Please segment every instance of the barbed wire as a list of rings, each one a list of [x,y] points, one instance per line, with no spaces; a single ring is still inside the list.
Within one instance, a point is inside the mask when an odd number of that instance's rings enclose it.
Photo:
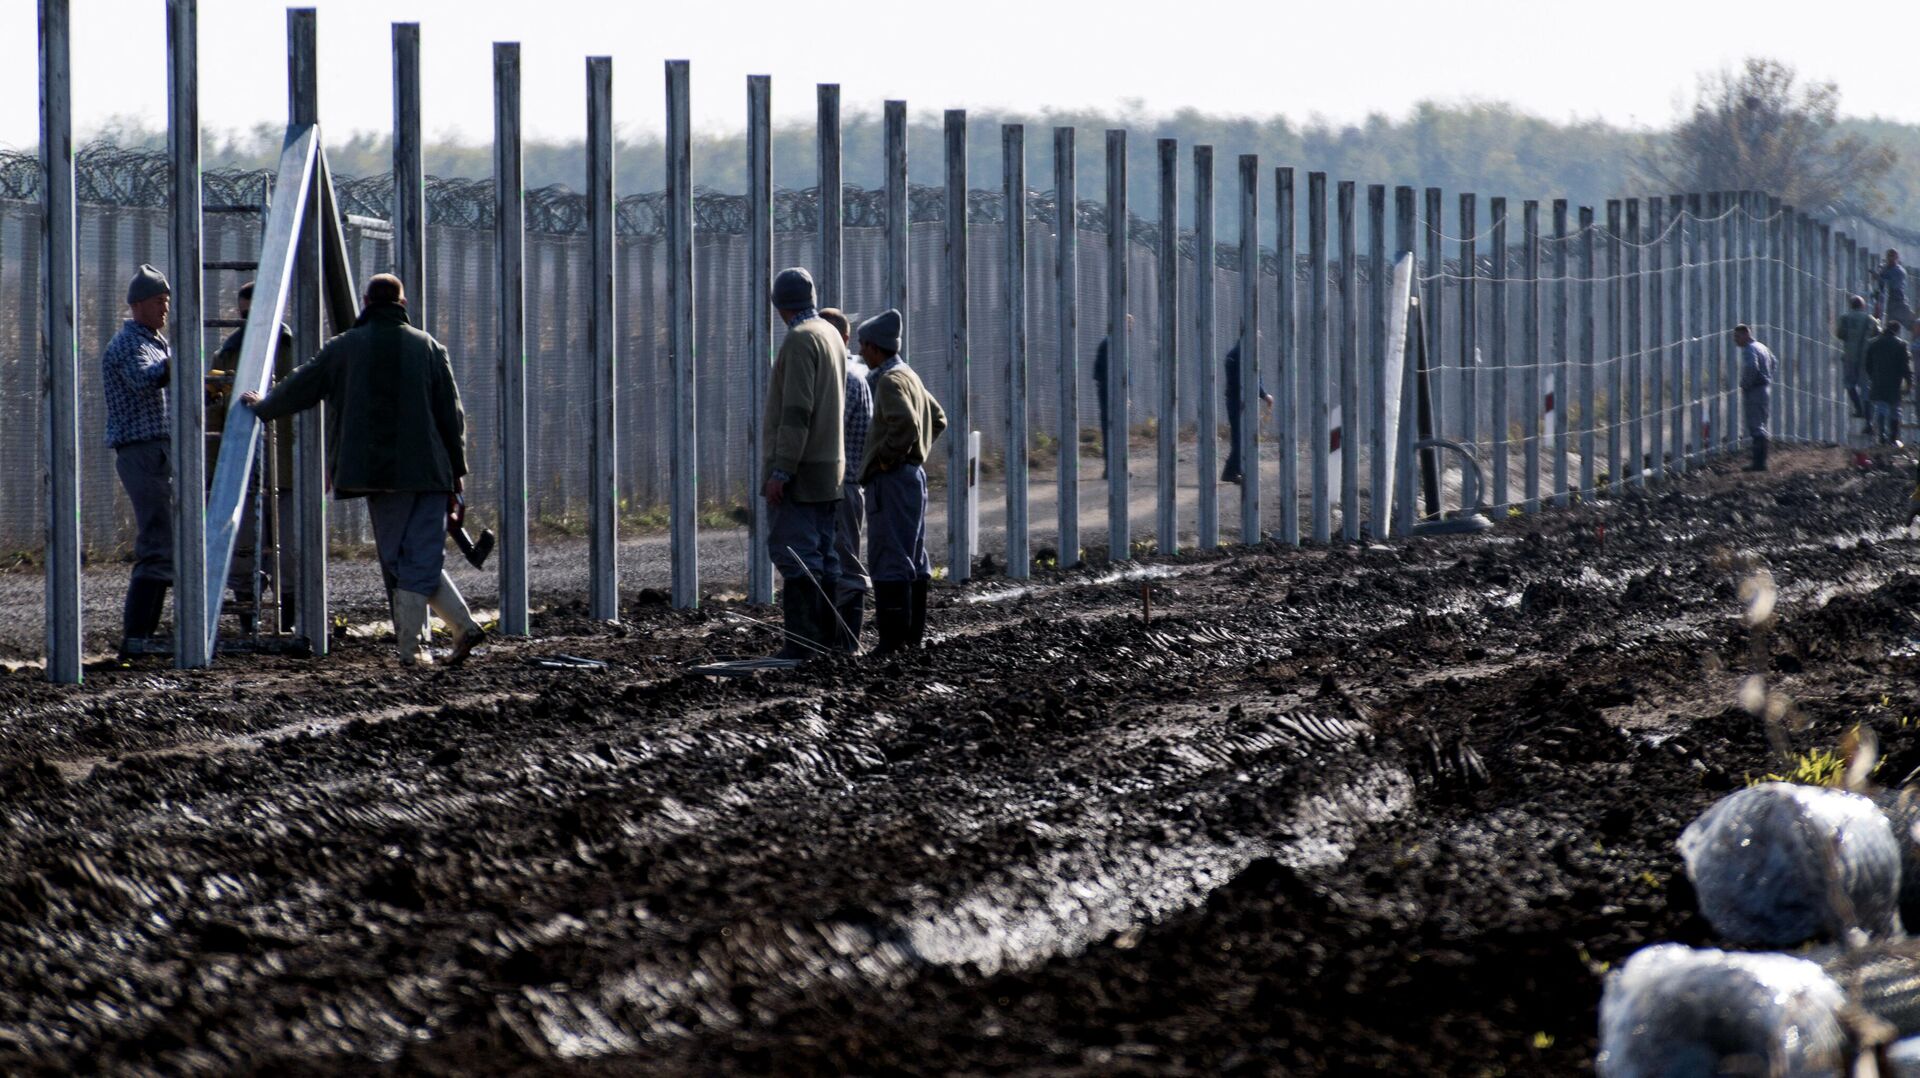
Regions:
[[[171,198],[169,165],[165,153],[156,149],[131,149],[96,141],[75,153],[75,198],[81,203],[165,209]],[[429,224],[472,230],[492,230],[496,215],[493,180],[428,176],[425,194]],[[588,221],[587,196],[558,183],[528,190],[525,221],[528,232],[561,235],[585,233]],[[747,196],[698,187],[693,200],[694,228],[700,234],[741,235],[749,231],[751,208]],[[202,172],[204,204],[263,204],[274,180],[271,170],[213,169]],[[628,238],[665,237],[670,213],[664,191],[622,197],[615,202],[616,234]],[[335,189],[344,213],[386,220],[392,204],[392,175],[335,178]],[[805,234],[818,230],[821,199],[817,188],[775,190],[772,201],[772,226],[776,233]],[[0,198],[34,202],[39,196],[39,161],[36,155],[0,150]],[[842,189],[843,223],[848,228],[884,228],[888,213],[888,192],[846,184]],[[911,224],[943,224],[946,217],[946,190],[940,185],[911,184],[908,193],[908,219]],[[979,188],[968,192],[967,220],[973,225],[1003,224],[1007,216],[1002,191]],[[1889,224],[1850,204],[1829,208],[1837,216],[1867,224],[1900,241],[1920,245],[1920,234]],[[1027,196],[1028,221],[1054,232],[1060,199],[1054,191],[1030,191]],[[1103,236],[1108,228],[1105,202],[1080,199],[1075,206],[1076,227],[1085,236]],[[1457,258],[1446,258],[1441,273],[1422,272],[1422,280],[1489,278],[1495,253],[1478,251],[1476,273],[1468,275]],[[1622,236],[1623,245],[1653,247],[1685,220],[1708,225],[1740,211],[1729,205],[1715,218],[1694,218],[1690,212],[1665,219],[1661,235],[1645,240]],[[1130,243],[1157,251],[1160,240],[1159,224],[1129,213],[1127,230]],[[1215,266],[1237,271],[1241,256],[1238,244],[1216,243]],[[1524,239],[1510,236],[1507,255],[1510,282],[1523,264]],[[1176,246],[1184,262],[1196,259],[1196,238],[1191,229],[1182,229]],[[1259,261],[1263,275],[1279,275],[1278,253],[1262,246]],[[1578,229],[1565,237],[1539,236],[1543,251],[1578,238],[1588,229]],[[1295,277],[1309,279],[1312,271],[1308,257],[1295,250]],[[1364,254],[1356,266],[1360,282],[1371,282],[1375,273]],[[1598,220],[1587,228],[1604,237],[1606,226]],[[1489,239],[1490,225],[1482,227],[1475,239]],[[1337,253],[1328,268],[1337,275]]]
[[[166,155],[158,150],[125,148],[98,142],[83,147],[75,156],[75,197],[80,203],[160,209],[170,205],[170,171]],[[425,193],[429,224],[484,231],[494,226],[496,210],[493,180],[428,176]],[[585,233],[588,215],[586,196],[561,184],[528,190],[525,221],[528,232],[563,235]],[[263,204],[274,180],[272,170],[212,169],[202,172],[204,204]],[[692,204],[696,232],[739,236],[750,229],[749,198],[699,187]],[[344,213],[381,220],[389,217],[393,190],[391,173],[364,177],[334,176],[336,194]],[[669,209],[664,191],[625,196],[616,201],[616,233],[624,237],[663,237],[668,231]],[[819,228],[821,199],[817,188],[775,190],[772,200],[772,226],[776,233],[811,233]],[[0,199],[35,201],[39,198],[40,170],[36,155],[0,150]],[[842,189],[843,225],[849,228],[884,228],[888,214],[888,191],[847,185]],[[908,219],[911,224],[942,224],[946,218],[946,190],[941,186],[911,183],[908,194]],[[973,225],[1002,224],[1006,218],[1005,200],[1001,191],[977,189],[968,192],[967,219]],[[1059,199],[1054,191],[1029,191],[1027,198],[1028,221],[1052,231],[1058,219]],[[1075,207],[1076,226],[1083,235],[1105,235],[1108,207],[1096,200],[1079,200]],[[1129,213],[1128,236],[1133,244],[1157,249],[1159,225]],[[1216,244],[1216,265],[1226,270],[1240,267],[1238,244]],[[1195,237],[1183,229],[1178,246],[1184,259],[1195,258]],[[1277,274],[1279,262],[1275,251],[1261,248],[1262,271]]]

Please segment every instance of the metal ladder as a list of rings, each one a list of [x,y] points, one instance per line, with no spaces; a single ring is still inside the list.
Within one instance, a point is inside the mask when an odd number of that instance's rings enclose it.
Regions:
[[[278,516],[278,475],[274,425],[264,426],[251,483],[251,495],[255,498],[254,539],[254,562],[251,574],[252,624],[242,614],[242,648],[250,650],[268,649],[285,640],[281,625],[283,575],[281,570],[279,541],[283,533]],[[264,233],[272,198],[272,179],[264,180],[259,203],[203,204],[201,215],[254,215]],[[211,273],[257,274],[258,260],[202,260],[203,283]],[[210,330],[242,329],[246,324],[244,319],[207,317],[202,324]],[[236,406],[228,372],[228,409]],[[206,435],[210,446],[221,433],[209,430]],[[203,288],[203,294],[219,295],[227,291]],[[236,641],[222,641],[222,647],[230,647]],[[268,586],[263,588],[263,570]]]

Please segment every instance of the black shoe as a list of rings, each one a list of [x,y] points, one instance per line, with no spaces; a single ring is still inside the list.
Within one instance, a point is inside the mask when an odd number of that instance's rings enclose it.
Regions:
[[[876,582],[873,588],[875,603],[874,621],[877,643],[871,654],[877,656],[887,655],[901,650],[906,646],[911,617],[913,584],[908,582]]]
[[[169,583],[146,578],[136,578],[130,581],[123,607],[123,637],[149,638],[156,631],[165,606]]]
[[[1244,483],[1244,476],[1240,473],[1236,473],[1224,474],[1221,478],[1221,482],[1230,484],[1239,485]]]
[[[930,588],[930,579],[922,578],[913,582],[910,586],[910,606],[906,645],[909,649],[923,647],[926,627],[927,600]]]

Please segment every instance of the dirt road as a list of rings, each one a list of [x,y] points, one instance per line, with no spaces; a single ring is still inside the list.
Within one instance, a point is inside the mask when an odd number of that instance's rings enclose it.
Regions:
[[[770,651],[773,635],[719,601],[692,615],[644,605],[611,632],[562,603],[537,615],[538,639],[497,646],[466,673],[400,674],[378,641],[349,638],[328,661],[226,660],[210,671],[95,671],[78,691],[0,676],[0,1071],[611,1073],[1016,1071],[1021,1073],[1570,1074],[1589,1068],[1601,971],[1652,939],[1704,940],[1671,845],[1685,821],[1723,791],[1780,766],[1764,723],[1738,705],[1746,678],[1763,677],[1793,751],[1832,746],[1857,721],[1879,731],[1890,784],[1919,766],[1920,545],[1894,530],[1910,484],[1892,474],[1844,472],[1833,452],[1801,451],[1758,481],[1721,466],[1645,496],[1512,522],[1483,537],[1295,552],[1267,549],[1057,575],[1024,588],[990,578],[936,595],[933,649],[896,662],[837,662],[741,682],[686,675],[690,662]],[[606,669],[546,669],[529,661],[562,653],[607,661]],[[1751,630],[1742,616],[1755,595],[1772,597],[1776,622]]]

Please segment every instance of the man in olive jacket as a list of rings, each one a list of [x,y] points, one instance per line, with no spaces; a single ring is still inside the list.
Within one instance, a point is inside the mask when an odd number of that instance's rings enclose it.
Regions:
[[[1878,332],[1878,322],[1866,309],[1866,300],[1857,294],[1849,297],[1849,310],[1836,321],[1835,337],[1842,342],[1842,379],[1856,418],[1866,418],[1867,390],[1866,353],[1871,342]]]
[[[858,476],[867,493],[869,570],[874,582],[877,655],[920,646],[924,638],[931,565],[925,542],[927,487],[924,466],[934,441],[947,427],[943,410],[900,354],[902,317],[898,310],[889,310],[862,323],[857,334],[863,359],[870,368],[875,410]]]
[[[840,567],[836,547],[836,513],[846,466],[843,439],[846,365],[845,347],[837,332],[818,316],[814,281],[803,268],[781,270],[773,282],[771,300],[789,329],[773,365],[763,419],[765,497],[769,506],[768,555],[782,576],[785,641],[779,658],[806,659],[838,649],[841,633],[836,605]]]
[[[313,361],[300,366],[263,398],[249,391],[240,400],[265,422],[327,402],[329,423],[327,442],[331,482],[336,498],[366,497],[382,569],[396,581],[393,602],[397,647],[402,665],[420,665],[420,642],[426,631],[429,605],[457,635],[449,665],[459,665],[485,636],[443,566],[448,517],[462,514],[459,496],[467,469],[464,453],[464,415],[445,347],[409,323],[401,281],[382,273],[369,281],[356,327],[330,341]]]

